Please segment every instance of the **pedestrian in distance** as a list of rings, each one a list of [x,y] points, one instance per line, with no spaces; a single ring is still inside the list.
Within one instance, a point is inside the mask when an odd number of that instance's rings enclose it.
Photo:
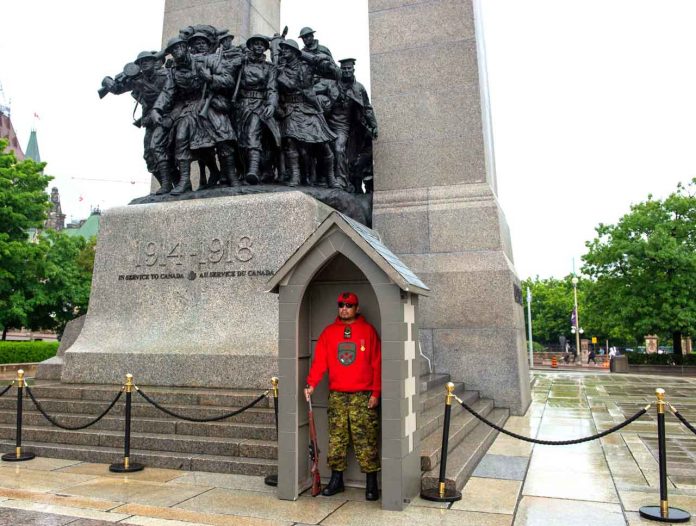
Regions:
[[[329,496],[344,491],[343,473],[347,466],[346,456],[351,437],[354,450],[362,471],[366,474],[366,500],[373,501],[379,498],[377,474],[380,470],[380,459],[378,450],[379,418],[377,410],[381,391],[381,342],[373,326],[368,323],[360,313],[357,295],[351,292],[342,292],[338,298],[338,315],[334,322],[324,329],[317,342],[304,394],[308,400],[327,371],[329,376],[328,422],[329,428],[329,449],[327,460],[332,471],[331,478],[321,495]]]

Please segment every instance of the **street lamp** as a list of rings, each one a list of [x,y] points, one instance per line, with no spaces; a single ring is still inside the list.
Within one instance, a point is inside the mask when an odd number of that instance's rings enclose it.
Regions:
[[[571,281],[573,285],[574,289],[574,324],[570,331],[576,336],[576,348],[577,356],[579,357],[582,365],[582,359],[580,347],[580,335],[585,331],[580,327],[579,318],[578,306],[577,291],[577,285],[579,281],[577,276],[573,276]]]

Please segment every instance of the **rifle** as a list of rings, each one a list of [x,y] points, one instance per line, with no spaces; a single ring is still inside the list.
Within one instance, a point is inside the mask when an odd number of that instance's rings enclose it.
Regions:
[[[199,112],[199,116],[207,118],[210,104],[214,95],[211,89],[207,89],[208,87],[207,83],[204,85],[203,96],[204,103],[202,108]],[[216,52],[216,57],[214,65],[210,68],[211,74],[214,74],[221,62],[222,56],[222,46],[219,46]],[[206,95],[206,90],[208,91],[207,96]]]
[[[317,436],[311,400],[311,396],[307,398],[309,407],[308,414],[310,432],[309,455],[312,465],[311,469],[312,479],[312,488],[311,493],[313,497],[317,496],[321,490],[321,485],[320,474],[318,465],[319,459],[319,450],[317,442]]]

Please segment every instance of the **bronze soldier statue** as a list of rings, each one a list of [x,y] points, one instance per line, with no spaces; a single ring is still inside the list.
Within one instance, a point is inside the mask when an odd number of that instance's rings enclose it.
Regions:
[[[276,84],[277,71],[275,66],[266,60],[265,53],[269,48],[269,41],[267,37],[256,34],[249,38],[246,43],[248,55],[241,67],[238,84],[236,114],[236,122],[239,138],[239,144],[245,154],[246,160],[246,183],[254,185],[260,182],[260,164],[264,147],[279,149],[281,142],[280,129],[274,117],[278,107],[278,96]]]
[[[135,121],[134,125],[145,128],[144,145],[144,157],[148,171],[156,178],[160,185],[157,195],[167,193],[172,190],[172,169],[168,138],[169,129],[161,124],[154,123],[151,114],[154,104],[163,88],[167,78],[166,69],[162,67],[162,56],[156,51],[144,51],[139,53],[134,63],[137,68],[127,66],[124,73],[117,76],[116,80],[106,76],[102,82],[104,93],[122,94],[129,91],[133,97],[142,108],[142,117]]]
[[[334,188],[343,188],[334,178],[334,158],[331,146],[336,137],[327,124],[323,114],[323,110],[314,91],[314,75],[338,79],[341,72],[325,54],[314,55],[302,52],[294,40],[290,39],[280,42],[282,59],[278,72],[278,88],[280,96],[280,126],[289,177],[287,183],[290,187],[300,185],[299,151],[300,147],[311,147],[317,157],[318,164],[323,170],[328,186]]]
[[[328,47],[319,44],[319,42],[314,36],[315,31],[309,27],[305,27],[300,30],[299,38],[303,40],[304,46],[302,51],[312,54],[318,54],[320,53],[332,58],[332,55]]]
[[[336,167],[335,176],[342,186],[349,187],[349,181],[355,192],[362,193],[362,181],[363,175],[359,173],[351,173],[351,167],[356,166],[359,155],[371,150],[372,142],[378,135],[377,121],[366,91],[363,85],[355,80],[354,68],[356,60],[352,58],[347,58],[339,61],[341,66],[341,79],[336,83],[337,95],[328,114],[327,121],[330,128],[337,136],[334,146],[334,152],[336,160]]]

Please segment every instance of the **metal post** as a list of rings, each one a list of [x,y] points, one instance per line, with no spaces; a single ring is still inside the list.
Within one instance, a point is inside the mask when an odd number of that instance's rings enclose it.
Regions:
[[[453,393],[455,385],[451,382],[447,382],[446,387],[447,392],[446,396],[444,418],[441,452],[440,467],[438,484],[438,488],[432,488],[421,491],[421,498],[431,501],[442,502],[455,502],[462,498],[461,492],[455,489],[446,489],[446,469],[448,449],[448,443],[451,413],[451,406],[452,400],[455,396]]]
[[[528,335],[529,357],[529,365],[530,369],[533,368],[533,344],[532,327],[531,304],[532,298],[531,287],[527,287],[527,299],[528,321]]]
[[[578,305],[577,292],[577,288],[578,278],[574,276],[572,279],[574,290],[574,298],[575,320],[576,349],[576,355],[580,360],[580,365],[584,364],[583,363],[583,359],[581,351],[580,342],[580,326]]]
[[[109,470],[112,472],[134,472],[144,470],[144,465],[139,463],[134,463],[130,462],[130,445],[131,423],[131,415],[132,393],[134,386],[132,374],[126,374],[126,382],[123,387],[126,394],[125,421],[124,457],[122,463],[115,463],[110,465]]]
[[[24,374],[25,374],[23,369],[19,369],[17,372],[17,377],[16,381],[17,385],[16,425],[16,445],[15,452],[2,455],[2,460],[13,462],[30,460],[36,457],[34,453],[22,452],[22,430],[23,408],[23,394],[25,383]]]
[[[644,506],[639,509],[640,516],[650,520],[661,522],[679,523],[690,521],[690,514],[682,509],[669,507],[668,503],[667,486],[667,482],[665,428],[665,391],[660,388],[656,389],[657,405],[659,460],[660,490],[660,506]]]
[[[278,436],[278,381],[279,381],[278,377],[272,377],[271,380],[273,392],[274,408],[274,412],[276,433]],[[278,473],[267,475],[264,479],[264,484],[271,486],[276,487],[278,483]]]

